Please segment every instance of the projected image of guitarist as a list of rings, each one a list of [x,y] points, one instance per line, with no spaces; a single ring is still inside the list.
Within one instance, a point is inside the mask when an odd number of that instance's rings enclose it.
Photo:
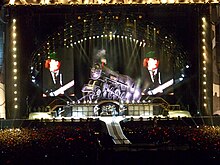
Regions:
[[[167,80],[167,81],[162,83],[161,80],[161,74],[159,68],[159,60],[157,56],[156,58],[156,54],[155,51],[151,51],[147,53],[146,53],[145,57],[143,60],[143,66],[146,70],[146,78],[147,84],[144,89],[143,92],[144,94],[151,95],[155,95],[161,93],[167,88],[168,88],[174,84],[174,79]]]
[[[155,56],[155,52],[153,51],[148,52],[145,56],[145,57],[143,61],[143,67],[147,70],[149,75],[148,78],[151,85],[151,86],[148,87],[152,89],[160,85],[161,83],[160,73],[158,69],[159,67],[159,61]]]
[[[64,92],[73,86],[74,86],[74,80],[71,81],[66,84],[63,83],[63,75],[61,71],[61,63],[58,58],[57,54],[55,52],[51,52],[53,53],[50,53],[47,59],[44,64],[44,66],[47,71],[44,71],[44,87],[46,87],[46,90],[44,96],[57,96],[61,94],[64,94]],[[48,70],[49,72],[50,75],[48,75]]]

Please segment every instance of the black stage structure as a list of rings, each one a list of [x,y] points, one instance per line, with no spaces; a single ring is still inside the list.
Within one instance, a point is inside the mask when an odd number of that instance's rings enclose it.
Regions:
[[[75,102],[84,100],[88,103],[85,99],[82,90],[83,85],[89,82],[89,77],[90,71],[95,59],[93,55],[102,50],[106,51],[107,56],[107,64],[112,64],[110,68],[115,71],[129,76],[136,79],[141,79],[144,74],[143,70],[135,67],[142,66],[142,60],[148,52],[153,51],[160,55],[161,76],[168,76],[162,80],[165,82],[173,78],[174,83],[166,88],[163,93],[152,94],[161,97],[172,104],[178,104],[185,109],[188,109],[192,115],[212,115],[212,60],[207,60],[204,65],[203,61],[204,48],[206,51],[207,59],[212,59],[211,50],[211,15],[210,11],[216,4],[163,4],[125,5],[119,4],[115,5],[6,5],[3,10],[4,14],[4,18],[7,23],[6,34],[5,57],[6,102],[7,116],[8,119],[20,118],[27,118],[28,113],[41,106],[45,107],[55,100],[58,100],[57,104],[61,103],[65,105],[69,102]],[[60,64],[73,61],[67,65],[72,67],[71,71],[65,69],[63,73],[71,72],[75,81],[73,90],[61,95],[54,96],[47,93],[45,89],[47,81],[43,78],[44,74],[44,64],[48,57],[53,58],[55,53],[56,58],[62,59],[61,54],[69,54]],[[206,78],[206,87],[204,88],[202,78],[205,72]],[[145,93],[139,100],[146,99],[149,93]],[[71,80],[71,74],[65,78]],[[140,81],[141,87],[143,87],[143,81]]]

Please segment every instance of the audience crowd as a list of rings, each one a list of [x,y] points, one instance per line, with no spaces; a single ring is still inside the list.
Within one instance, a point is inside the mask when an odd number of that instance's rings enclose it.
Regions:
[[[132,143],[144,143],[160,145],[184,146],[188,146],[189,149],[203,151],[211,151],[215,152],[220,153],[220,126],[206,126],[208,125],[200,126],[169,126],[169,127],[165,125],[163,126],[150,126],[145,122],[138,122],[132,121],[130,122],[121,122],[122,128],[125,135]]]
[[[91,122],[65,122],[45,124],[42,123],[34,127],[24,128],[9,128],[0,130],[0,149],[1,155],[0,164],[48,164],[48,162],[52,160],[54,164],[69,164],[73,163],[82,164],[96,160],[98,149],[101,149],[104,145],[99,141],[108,136],[104,133],[100,133],[100,123],[96,122]],[[68,162],[64,162],[68,160]]]
[[[98,164],[99,159],[102,159],[103,152],[113,148],[113,142],[111,138],[107,133],[107,127],[100,121],[90,122],[92,121],[78,122],[50,122],[50,124],[38,121],[40,123],[30,127],[20,128],[5,128],[0,130],[0,149],[1,155],[0,164],[58,164],[84,164],[88,163],[93,164]],[[122,129],[126,137],[130,140],[132,144],[153,144],[156,146],[188,146],[187,150],[192,151],[211,152],[213,156],[220,156],[220,126],[166,126],[150,125],[143,121],[128,121],[126,122],[121,122]]]

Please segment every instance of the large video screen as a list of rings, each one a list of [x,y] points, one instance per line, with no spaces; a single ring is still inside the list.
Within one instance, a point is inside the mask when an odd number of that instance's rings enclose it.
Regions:
[[[187,68],[187,62],[184,68],[177,68],[169,56],[163,52],[162,48],[158,46],[155,48],[149,47],[148,48],[144,42],[122,35],[106,36],[100,35],[84,38],[69,48],[65,47],[59,48],[52,52],[48,53],[47,57],[44,61],[43,72],[43,95],[46,97],[51,96],[68,95],[90,100],[99,99],[108,99],[131,100],[139,100],[142,95],[155,95],[164,93],[176,83],[179,83],[184,77],[184,73],[180,71]]]

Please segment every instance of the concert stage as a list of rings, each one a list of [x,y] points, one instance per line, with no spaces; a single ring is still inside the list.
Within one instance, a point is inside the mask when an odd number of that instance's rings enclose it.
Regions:
[[[212,43],[211,28],[212,30],[210,9],[215,9],[215,3],[209,5],[199,3],[195,5],[183,4],[178,5],[174,4],[167,5],[163,4],[115,5],[43,5],[4,5],[3,21],[7,22],[5,54],[6,59],[5,64],[5,70],[6,114],[6,119],[30,118],[34,119],[33,115],[44,115],[44,118],[83,118],[101,116],[113,116],[152,117],[161,115],[161,117],[186,117],[199,115],[213,115],[217,109],[213,110],[213,102],[212,61],[205,59],[213,59],[210,47]],[[178,112],[150,103],[151,98],[163,98],[167,104],[179,106]],[[110,100],[115,108],[105,104],[102,100]],[[50,114],[44,113],[49,110]]]
[[[167,118],[167,117],[171,118],[186,117],[191,117],[191,115],[189,111],[185,110],[181,110],[179,105],[167,105],[166,102],[156,103],[121,103],[116,101],[110,100],[102,100],[104,101],[97,102],[97,104],[86,104],[64,105],[58,105],[51,109],[48,109],[48,112],[31,112],[29,115],[29,119],[39,119],[44,118],[48,119],[57,118],[79,118],[102,117],[108,117],[125,116],[138,118],[141,117],[147,118],[151,117],[152,118],[156,116],[157,117]]]

